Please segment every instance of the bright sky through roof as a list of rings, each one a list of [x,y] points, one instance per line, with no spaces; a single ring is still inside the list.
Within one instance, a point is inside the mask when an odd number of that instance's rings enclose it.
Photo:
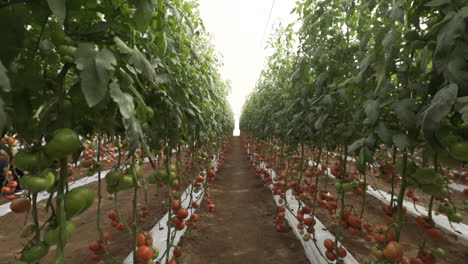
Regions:
[[[272,25],[278,25],[279,20],[285,25],[295,21],[297,17],[295,14],[290,14],[290,12],[295,6],[294,0],[199,0],[201,16],[204,22],[207,31],[213,34],[216,49],[222,56],[222,60],[225,66],[220,70],[223,78],[231,81],[232,87],[232,92],[228,99],[235,114],[237,119],[240,114],[246,98],[255,86],[261,71],[264,67],[267,56],[271,55],[271,50],[265,50],[266,43],[273,30]],[[271,17],[267,26],[268,18],[270,14],[271,9]],[[273,10],[271,8],[274,1]]]

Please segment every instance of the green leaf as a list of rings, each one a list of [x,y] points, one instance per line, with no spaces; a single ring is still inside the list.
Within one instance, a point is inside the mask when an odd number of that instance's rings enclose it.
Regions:
[[[391,145],[393,141],[392,136],[392,134],[390,130],[389,131],[382,120],[378,125],[376,131],[380,139],[385,143],[389,145]]]
[[[110,71],[114,69],[114,66],[118,64],[117,63],[116,59],[113,54],[113,53],[106,49],[100,50],[97,54],[95,59],[96,69],[99,79],[103,81],[108,82],[110,77]]]
[[[397,146],[400,150],[404,150],[406,146],[410,145],[409,144],[409,140],[407,136],[408,135],[402,134],[398,134],[393,136],[393,141],[396,147]]]
[[[13,60],[15,59],[23,47],[25,34],[25,28],[23,24],[22,17],[14,15],[15,14],[5,7],[0,10],[0,30],[1,34],[0,49],[0,59],[4,65],[8,68]]]
[[[0,60],[0,87],[4,88],[3,89],[3,91],[7,92],[11,91],[11,88],[9,79],[6,73],[7,73],[7,69],[4,66]]]
[[[452,83],[447,85],[438,91],[432,100],[431,104],[424,114],[422,121],[422,125],[423,133],[425,137],[429,142],[433,144],[437,144],[434,137],[435,131],[438,125],[442,119],[446,117],[452,108],[456,101],[457,97],[458,89],[458,85]]]
[[[465,124],[468,124],[468,105],[467,105],[463,107],[459,110],[459,112],[462,116],[462,118]]]
[[[453,0],[433,0],[429,2],[424,5],[424,6],[433,7],[438,7],[449,3]]]
[[[110,89],[109,93],[114,102],[118,105],[120,113],[121,113],[126,135],[129,141],[130,145],[129,151],[132,153],[136,151],[140,137],[142,138],[142,132],[141,127],[139,123],[134,114],[135,108],[132,96],[126,93],[122,92],[118,83],[114,82],[110,84]]]
[[[109,87],[110,87],[109,93],[114,102],[118,105],[121,114],[122,114],[123,118],[127,119],[132,118],[130,117],[134,115],[135,108],[132,96],[126,93],[122,92],[118,83],[114,82],[112,83],[111,83]]]
[[[118,37],[114,37],[114,41],[122,54],[127,54],[128,56],[128,60],[127,58],[128,63],[132,65],[139,70],[144,74],[146,78],[153,82],[156,82],[157,80],[156,74],[153,66],[146,58],[144,55],[137,50],[129,47],[119,38]]]
[[[110,79],[110,72],[114,67],[112,66],[117,64],[115,58],[111,52],[105,49],[101,51],[97,52],[94,45],[90,43],[80,43],[75,53],[75,63],[80,71],[81,84],[81,88],[89,107],[92,107],[99,103],[105,97]]]
[[[402,127],[406,130],[414,130],[414,129],[416,125],[417,118],[415,113],[416,107],[411,98],[407,98],[400,101],[396,101],[393,105],[393,108],[399,120]]]
[[[395,20],[402,22],[404,21],[404,9],[402,7],[398,6],[390,10],[390,12],[389,17]]]
[[[147,31],[152,19],[152,14],[154,10],[154,7],[151,0],[135,0],[136,10],[134,14],[134,18],[137,29],[143,32]]]
[[[61,24],[63,24],[65,20],[66,14],[66,5],[65,1],[67,0],[47,0],[49,7],[53,14],[57,17],[57,21]]]
[[[348,153],[352,153],[360,149],[364,146],[366,139],[364,138],[362,138],[355,141],[355,142],[348,147]]]
[[[365,103],[365,108],[366,118],[364,122],[365,124],[372,125],[377,121],[380,113],[379,108],[379,101],[377,100],[370,100]]]

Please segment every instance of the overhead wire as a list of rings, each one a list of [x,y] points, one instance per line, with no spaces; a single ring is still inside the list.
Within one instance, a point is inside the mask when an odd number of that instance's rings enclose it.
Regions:
[[[264,41],[267,30],[271,17],[272,13],[275,3],[276,0],[273,0],[272,3],[269,14],[267,22],[265,26],[265,27],[262,38],[260,45],[260,47],[262,46]]]

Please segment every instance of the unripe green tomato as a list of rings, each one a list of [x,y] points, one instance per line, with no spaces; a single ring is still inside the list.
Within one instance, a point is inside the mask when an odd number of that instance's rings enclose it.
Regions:
[[[27,249],[22,252],[21,259],[19,260],[29,263],[33,263],[40,260],[41,259],[45,256],[46,256],[49,250],[49,246],[44,242],[39,242]]]
[[[80,214],[89,208],[94,202],[95,194],[91,189],[85,186],[80,186],[70,191],[66,194],[64,198],[65,206],[65,211],[68,219],[72,217]]]
[[[439,205],[439,209],[441,212],[446,214],[449,215],[453,214],[455,212],[455,208],[452,204],[448,203],[442,203]]]
[[[105,178],[107,184],[110,185],[114,185],[118,184],[121,179],[124,175],[123,173],[117,170],[113,170],[113,171],[108,172]]]
[[[60,58],[62,58],[62,62],[65,63],[73,63],[74,61],[73,57],[66,55],[65,55]]]
[[[50,227],[45,231],[43,240],[49,245],[53,245],[57,244],[58,240],[59,232],[59,226],[55,226],[57,227]],[[66,221],[65,228],[65,243],[73,236],[76,230],[75,225],[72,221]]]
[[[448,215],[448,217],[449,221],[453,222],[458,223],[462,222],[463,218],[461,214],[457,213],[452,214]]]
[[[441,248],[433,248],[431,251],[434,256],[439,257],[444,257],[445,255],[445,251]]]
[[[353,188],[353,184],[349,183],[343,183],[342,186],[343,191],[346,193],[346,192],[350,192],[352,191],[354,187]]]
[[[134,187],[133,177],[130,175],[124,175],[120,181],[119,182],[118,189],[120,190],[124,190],[129,189],[133,187]]]
[[[55,176],[53,172],[49,171],[45,171],[37,175],[29,174],[22,177],[21,177],[20,181],[23,188],[33,193],[35,193],[47,190],[53,186],[55,182]]]
[[[336,181],[335,183],[335,187],[338,192],[341,192],[342,190],[342,184],[340,182]]]
[[[450,155],[456,159],[460,161],[468,161],[468,142],[466,141],[462,141],[464,142],[458,142],[451,145],[450,144],[449,151]]]
[[[64,56],[68,56],[73,57],[76,51],[76,47],[67,45],[59,45],[57,48],[58,53]]]
[[[46,144],[45,149],[46,152],[49,157],[58,158],[63,158],[70,154],[74,153],[79,149],[81,145],[78,134],[75,133],[72,129],[66,128],[62,128],[56,130],[51,140]]]
[[[118,192],[119,190],[118,185],[108,185],[107,184],[106,189],[109,194],[113,194]]]

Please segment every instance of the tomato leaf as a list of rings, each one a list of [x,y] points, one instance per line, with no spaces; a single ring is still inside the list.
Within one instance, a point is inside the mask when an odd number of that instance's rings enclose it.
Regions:
[[[425,6],[432,7],[436,7],[441,6],[447,4],[451,2],[451,0],[433,0],[429,2],[424,5]]]
[[[150,25],[152,18],[152,14],[154,10],[154,7],[151,0],[135,0],[136,10],[133,17],[134,18],[137,29],[143,32],[147,31],[149,25]]]
[[[3,91],[7,92],[11,91],[10,81],[6,73],[7,73],[7,70],[4,66],[0,60],[0,87],[3,88]]]
[[[56,16],[59,23],[62,24],[64,23],[66,15],[66,5],[65,0],[47,0],[49,7],[53,14]]]
[[[392,138],[395,145],[396,146],[402,151],[406,148],[405,147],[409,145],[409,138],[404,134],[396,134],[398,135],[393,135],[393,137]]]
[[[366,124],[370,125],[374,125],[375,123],[378,119],[380,111],[379,110],[379,101],[377,100],[370,100],[365,103],[365,108],[366,118],[364,122]]]
[[[409,130],[413,132],[416,127],[416,123],[417,119],[415,112],[416,108],[416,106],[410,97],[399,101],[396,101],[393,105],[393,109],[394,109],[400,123],[405,130]]]
[[[155,71],[153,66],[140,51],[131,48],[126,45],[120,38],[116,37],[114,37],[114,41],[118,47],[120,52],[123,54],[127,54],[128,55],[127,62],[132,65],[139,70],[144,74],[146,78],[155,83],[157,79]]]
[[[428,143],[437,144],[434,134],[438,123],[444,118],[445,118],[452,108],[455,103],[457,98],[458,88],[457,84],[452,83],[445,86],[437,92],[431,102],[431,104],[424,114],[422,121],[422,126],[424,137],[430,142]]]
[[[126,93],[122,92],[118,83],[114,82],[110,84],[110,89],[109,93],[114,102],[118,105],[120,112],[124,119],[128,119],[132,117],[134,114],[135,108],[132,96]]]
[[[138,121],[135,117],[134,113],[135,105],[134,107],[133,97],[126,93],[122,92],[118,83],[114,82],[110,84],[110,95],[113,100],[118,106],[121,114],[126,136],[129,141],[130,145],[129,151],[131,153],[135,152],[138,146],[139,139],[143,137],[141,127]]]
[[[75,54],[75,63],[80,71],[81,85],[82,90],[89,107],[93,107],[94,106],[104,99],[107,91],[107,87],[110,80],[110,71],[114,69],[113,65],[116,65],[116,60],[112,53],[104,48],[102,51],[97,52],[94,45],[90,43],[80,43]]]
[[[365,138],[361,138],[357,140],[352,144],[348,147],[348,153],[352,153],[360,149],[365,145],[366,141],[366,139]]]
[[[378,125],[376,131],[380,139],[385,143],[390,145],[393,141],[392,136],[392,134],[388,128],[386,127],[384,122],[382,121],[378,123]]]

